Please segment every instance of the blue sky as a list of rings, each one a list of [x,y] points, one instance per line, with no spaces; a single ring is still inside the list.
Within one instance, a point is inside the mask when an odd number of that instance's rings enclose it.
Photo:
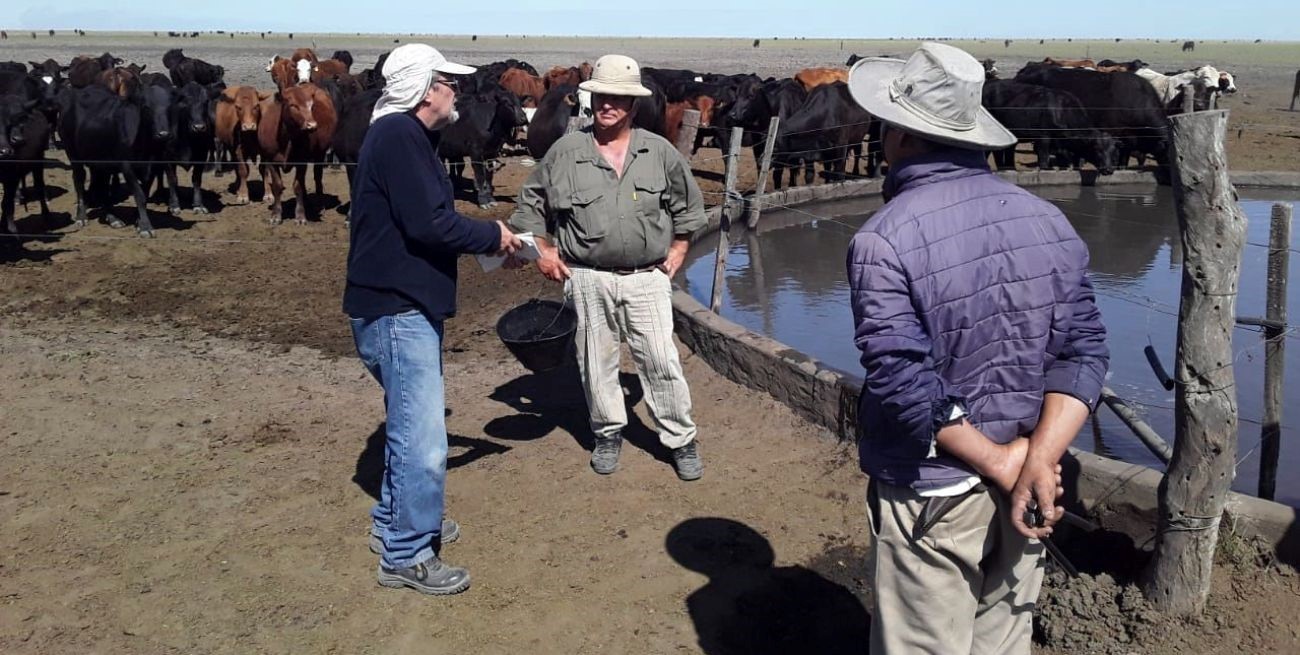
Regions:
[[[966,37],[1185,38],[1300,40],[1300,0],[1182,1],[1092,0],[1082,3],[1059,3],[1042,0],[950,0],[881,2],[877,0],[644,0],[619,3],[615,0],[535,0],[531,2],[488,0],[449,2],[398,0],[316,0],[312,2],[268,2],[264,0],[222,0],[202,3],[171,0],[138,0],[116,5],[97,0],[60,0],[56,2],[6,1],[0,9],[0,26],[8,28],[67,28],[127,30],[208,29],[320,32],[366,32],[631,36],[697,36],[871,38],[942,36]]]

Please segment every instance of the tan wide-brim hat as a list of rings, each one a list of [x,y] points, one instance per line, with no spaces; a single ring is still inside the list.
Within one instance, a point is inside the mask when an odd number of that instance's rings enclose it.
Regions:
[[[946,144],[969,149],[991,150],[1012,147],[1018,140],[981,105],[985,71],[983,66],[965,51],[945,44],[923,43],[906,61],[889,58],[863,58],[850,69],[848,85],[851,96],[867,112],[892,126]]]
[[[593,68],[591,78],[579,84],[579,88],[594,94],[629,96],[652,96],[651,90],[642,85],[639,66],[636,61],[629,57],[621,55],[606,55],[599,58]]]

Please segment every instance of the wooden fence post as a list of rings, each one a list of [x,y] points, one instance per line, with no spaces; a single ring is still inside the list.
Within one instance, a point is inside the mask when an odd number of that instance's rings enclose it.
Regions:
[[[1195,87],[1189,84],[1181,87],[1183,93],[1182,114],[1189,114],[1195,111],[1194,103],[1195,101]]]
[[[767,182],[770,172],[776,135],[780,120],[778,116],[773,116],[769,123],[769,129],[765,138],[765,145],[756,188],[750,202],[751,205],[747,222],[747,226],[751,229],[755,228],[760,217],[761,209],[761,203],[759,199],[765,192]]]
[[[720,313],[722,298],[722,287],[725,275],[725,263],[728,250],[729,231],[731,223],[731,212],[738,169],[738,156],[744,129],[740,127],[733,127],[727,157],[727,172],[725,178],[724,200],[720,214],[720,225],[710,308],[716,314]]]
[[[700,121],[700,111],[693,109],[686,109],[683,113],[682,121],[677,136],[675,147],[683,156],[689,160],[694,144],[698,130]]]
[[[1171,116],[1170,157],[1176,208],[1184,250],[1176,361],[1175,441],[1173,455],[1159,489],[1158,531],[1154,555],[1143,580],[1144,593],[1158,609],[1177,615],[1194,615],[1203,611],[1210,588],[1220,520],[1235,472],[1238,430],[1238,418],[1231,343],[1240,265],[1248,220],[1236,202],[1236,192],[1229,180],[1225,144],[1228,111],[1216,110]]]
[[[1261,452],[1258,496],[1271,501],[1275,496],[1277,468],[1279,463],[1285,363],[1285,327],[1287,319],[1287,291],[1292,205],[1277,202],[1272,207],[1268,264],[1266,317],[1272,324],[1263,329],[1266,338],[1264,412],[1261,434]]]

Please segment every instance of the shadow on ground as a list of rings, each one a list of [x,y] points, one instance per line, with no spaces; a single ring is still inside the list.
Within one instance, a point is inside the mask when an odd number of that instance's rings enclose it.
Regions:
[[[859,594],[816,569],[828,564],[857,573],[865,568],[865,560],[842,561],[849,554],[838,551],[805,566],[774,567],[775,553],[768,540],[747,525],[731,519],[710,517],[689,519],[677,525],[666,536],[665,549],[683,567],[707,575],[710,581],[687,597],[686,604],[697,633],[701,650],[706,654],[865,653],[869,644],[870,617],[862,593],[861,579],[852,583]]]

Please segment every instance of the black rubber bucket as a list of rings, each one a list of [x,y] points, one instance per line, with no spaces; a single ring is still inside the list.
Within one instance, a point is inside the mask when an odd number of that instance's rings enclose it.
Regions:
[[[513,308],[500,317],[496,326],[497,333],[502,342],[524,367],[535,373],[554,369],[567,362],[572,356],[577,320],[576,313],[567,304],[548,300],[532,299]]]

